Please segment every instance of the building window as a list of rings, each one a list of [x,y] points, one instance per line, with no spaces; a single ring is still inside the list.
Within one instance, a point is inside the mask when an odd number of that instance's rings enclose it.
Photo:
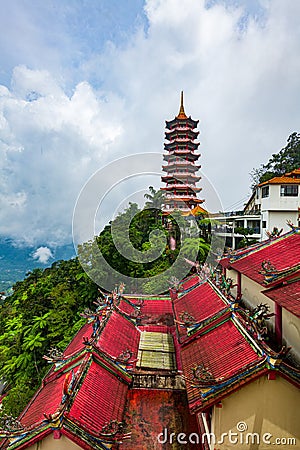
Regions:
[[[266,221],[262,221],[262,228],[266,228]]]
[[[288,196],[297,197],[298,195],[298,185],[283,185],[281,186],[280,195],[285,197]]]
[[[269,196],[269,186],[264,186],[262,189],[262,198],[270,197]]]

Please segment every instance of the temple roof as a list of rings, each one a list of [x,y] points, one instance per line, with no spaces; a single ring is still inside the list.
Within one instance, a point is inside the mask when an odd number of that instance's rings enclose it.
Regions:
[[[137,354],[140,335],[139,331],[131,320],[123,316],[114,310],[106,325],[101,333],[95,347],[100,349],[112,357],[117,358],[120,354],[126,350],[130,350],[133,354],[133,358],[136,358]]]
[[[64,357],[68,357],[72,355],[85,348],[84,344],[83,343],[83,338],[91,335],[93,330],[92,329],[92,324],[90,323],[86,323],[77,333],[71,341],[67,347],[64,352]]]
[[[26,448],[55,430],[63,434],[86,450],[109,448],[127,436],[122,427],[126,406],[132,383],[142,383],[142,378],[134,378],[145,376],[146,383],[152,383],[153,375],[173,376],[174,389],[184,389],[183,381],[178,386],[176,379],[182,371],[186,385],[189,407],[192,413],[202,411],[243,385],[271,370],[277,370],[279,374],[299,386],[300,372],[283,362],[281,354],[276,354],[248,333],[251,328],[247,321],[242,320],[241,311],[210,280],[204,281],[202,273],[187,278],[178,283],[170,298],[161,296],[111,295],[105,303],[96,302],[98,313],[87,311],[83,314],[91,323],[84,325],[64,352],[63,359],[55,362],[51,370],[44,379],[41,387],[19,418],[25,428],[14,433],[7,448]],[[299,280],[296,273],[291,280],[292,292],[299,296]],[[278,292],[283,286],[277,287],[267,292],[269,297],[276,295],[282,299],[287,294]],[[100,322],[95,329],[96,314],[102,317]],[[162,387],[155,383],[154,390]],[[293,295],[285,300],[292,302]],[[174,324],[176,320],[177,334]],[[171,384],[167,389],[173,389]]]
[[[75,397],[71,407],[66,416],[82,427],[89,430],[93,434],[97,434],[101,431],[105,424],[111,420],[122,421],[128,386],[115,375],[111,373],[105,368],[94,361],[92,361],[87,373],[79,390]]]
[[[205,325],[209,319],[217,318],[216,316],[220,315],[219,313],[223,312],[225,314],[229,309],[229,304],[213,287],[209,282],[203,282],[199,285],[195,287],[191,282],[194,279],[191,279],[190,284],[187,285],[194,288],[179,297],[174,301],[174,309],[178,332],[181,337],[185,340],[187,339],[187,331],[194,332],[201,328],[201,326]],[[189,327],[182,326],[185,320],[190,320],[191,322]]]
[[[244,379],[251,376],[250,367],[255,368],[265,361],[265,357],[255,351],[239,330],[231,319],[224,322],[214,328],[210,331],[182,347],[181,354],[184,374],[186,379],[188,399],[192,411],[196,406],[201,408],[204,404],[215,402],[224,396],[224,387],[222,383],[228,382],[226,389],[226,394]],[[262,366],[261,370],[267,370]],[[198,372],[194,372],[198,367]]]
[[[296,268],[299,263],[300,245],[300,232],[296,230],[292,231],[281,236],[249,247],[241,251],[233,252],[231,255],[221,259],[220,264],[225,267],[231,268],[238,271],[261,285],[265,286],[266,282],[266,275],[272,272],[275,281],[276,276],[288,275],[290,269]],[[272,265],[274,269],[265,266],[269,263]],[[272,281],[269,278],[268,282]]]
[[[286,176],[297,177],[299,178],[300,176],[300,167],[298,168],[297,168],[293,170],[292,171],[285,174]]]
[[[293,279],[280,285],[267,290],[263,291],[264,295],[265,295],[284,308],[296,316],[300,318],[300,272],[297,273],[297,278],[293,280]]]
[[[185,215],[193,215],[191,216],[203,215],[207,216],[208,215],[208,211],[199,205],[198,205],[195,207],[188,213],[182,214]]]

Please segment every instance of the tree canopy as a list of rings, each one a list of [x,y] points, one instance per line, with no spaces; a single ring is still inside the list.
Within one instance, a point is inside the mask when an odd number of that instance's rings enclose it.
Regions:
[[[262,165],[258,168],[253,170],[250,174],[252,179],[252,189],[258,184],[277,176],[281,176],[288,172],[289,172],[300,167],[300,133],[294,131],[288,138],[286,146],[279,151],[278,153],[274,153],[266,164]]]

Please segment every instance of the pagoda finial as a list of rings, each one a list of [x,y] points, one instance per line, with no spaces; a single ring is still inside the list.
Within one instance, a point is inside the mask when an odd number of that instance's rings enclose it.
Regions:
[[[176,117],[178,119],[186,119],[187,117],[184,110],[183,99],[183,91],[181,91],[181,101],[179,113]]]

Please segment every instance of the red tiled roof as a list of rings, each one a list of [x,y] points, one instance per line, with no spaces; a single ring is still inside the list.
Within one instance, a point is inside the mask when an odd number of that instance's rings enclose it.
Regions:
[[[121,353],[127,349],[132,350],[134,357],[136,357],[139,343],[140,333],[134,324],[129,320],[124,317],[120,314],[118,312],[114,311],[110,317],[101,334],[96,345],[100,349],[109,355],[114,357],[118,357]]]
[[[93,332],[92,325],[93,324],[90,324],[86,323],[77,333],[69,344],[64,352],[64,357],[65,357],[69,356],[79,351],[84,348],[83,339],[83,337],[88,337],[89,339]]]
[[[47,415],[55,413],[59,406],[60,406],[63,394],[63,385],[66,377],[66,373],[61,372],[58,376],[47,383],[39,389],[36,394],[21,415],[19,420],[26,426],[30,426],[45,420],[44,413],[48,414]]]
[[[228,320],[211,331],[183,347],[181,351],[182,364],[185,377],[190,381],[193,377],[192,369],[199,365],[202,365],[212,374],[215,379],[230,377],[234,376],[238,372],[250,363],[261,360],[260,358],[233,323],[232,320]],[[199,389],[191,387],[190,382],[187,382],[187,389],[189,404],[200,398]]]
[[[289,233],[272,241],[265,241],[265,245],[254,248],[248,252],[246,252],[244,256],[234,261],[229,261],[229,266],[255,281],[263,285],[264,275],[259,273],[262,269],[261,263],[266,260],[271,262],[276,269],[281,271],[296,266],[300,261],[300,233]]]
[[[157,300],[145,299],[143,304],[141,308],[141,315],[147,315],[156,316],[166,314],[172,314],[173,316],[172,302],[169,300]]]
[[[121,311],[128,315],[131,315],[134,311],[134,307],[128,302],[124,299],[122,298],[118,306]]]
[[[300,279],[297,280],[278,287],[275,287],[269,290],[263,291],[264,294],[278,304],[296,316],[300,318]]]
[[[182,281],[181,286],[183,289],[184,290],[188,289],[194,286],[198,283],[199,283],[200,279],[198,275],[194,275]]]
[[[180,317],[182,313],[186,312],[192,316],[195,320],[197,324],[213,316],[224,309],[227,305],[207,281],[203,284],[198,286],[181,297],[174,301],[175,316],[177,321],[182,322]],[[178,328],[180,335],[186,335],[186,330],[179,325]]]
[[[122,421],[128,386],[121,381],[114,375],[110,373],[107,369],[93,361],[77,394],[69,411],[66,415],[87,430],[96,433],[100,432],[104,424],[112,420]]]

